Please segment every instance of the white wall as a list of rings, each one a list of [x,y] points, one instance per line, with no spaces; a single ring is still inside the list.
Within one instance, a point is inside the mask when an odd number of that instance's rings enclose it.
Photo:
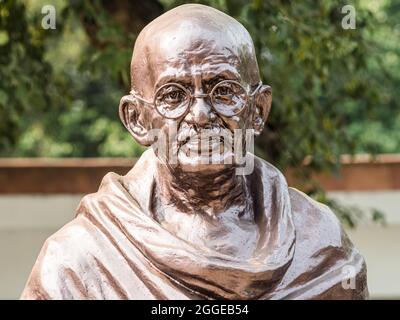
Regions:
[[[379,209],[385,213],[387,226],[382,227],[368,223],[361,224],[356,230],[349,230],[348,234],[365,258],[367,265],[368,282],[371,298],[395,298],[400,299],[400,191],[380,191],[378,192],[335,192],[329,193],[332,197],[350,205],[356,205],[361,208],[366,209],[374,208]]]
[[[0,299],[14,299],[19,297],[44,240],[60,227],[73,218],[74,212],[81,198],[79,195],[52,195],[46,196],[30,195],[1,195],[0,201]],[[355,231],[349,231],[350,236],[365,258],[367,262],[370,294],[372,298],[400,298],[400,191],[392,192],[351,192],[347,193],[337,192],[330,194],[344,203],[353,204],[366,208],[373,207],[383,210],[386,214],[388,224],[386,228],[368,225],[362,225]]]
[[[0,299],[14,299],[19,297],[45,239],[67,222],[73,218],[75,210],[82,196],[77,195],[56,195],[42,196],[34,195],[30,196],[14,195],[2,195],[0,198]]]

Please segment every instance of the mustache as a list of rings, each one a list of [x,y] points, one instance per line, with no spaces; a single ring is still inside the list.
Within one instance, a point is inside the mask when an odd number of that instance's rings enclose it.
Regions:
[[[177,140],[179,145],[184,145],[192,139],[197,139],[201,140],[206,139],[215,139],[219,138],[220,142],[222,142],[232,136],[232,132],[222,123],[211,123],[204,126],[199,126],[195,124],[183,123],[182,124],[178,131],[177,136]]]

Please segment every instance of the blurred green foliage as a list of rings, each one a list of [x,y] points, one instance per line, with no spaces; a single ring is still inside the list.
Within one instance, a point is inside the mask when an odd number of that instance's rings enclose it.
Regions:
[[[7,1],[0,4],[0,95],[0,147],[3,149],[9,146],[14,146],[18,139],[19,135],[19,122],[21,118],[30,116],[34,110],[41,111],[45,105],[49,104],[50,98],[50,94],[55,85],[48,76],[51,71],[51,65],[42,59],[45,50],[44,45],[45,32],[41,29],[34,29],[25,18],[26,14],[25,6],[21,3],[11,1]],[[38,107],[32,108],[33,105]]]
[[[318,1],[254,0],[206,0],[197,2],[213,6],[236,18],[248,29],[254,40],[263,81],[273,86],[273,108],[264,133],[256,142],[256,152],[282,170],[288,167],[297,168],[297,175],[306,182],[309,194],[331,205],[342,219],[353,226],[359,214],[350,214],[338,204],[329,200],[315,181],[310,180],[310,173],[317,171],[338,171],[340,154],[360,152],[385,153],[400,152],[400,104],[397,94],[400,83],[400,2],[393,0]],[[149,1],[124,0],[112,2],[104,0],[82,1],[2,0],[0,6],[0,156],[139,156],[143,150],[125,131],[118,118],[117,109],[120,98],[129,91],[129,64],[135,38],[143,26],[164,11],[185,2],[173,0]],[[56,30],[44,30],[41,26],[41,7],[52,3],[57,11]],[[340,10],[347,3],[356,8],[356,29],[344,30],[341,24],[344,15]],[[306,169],[302,165],[307,155],[313,155]],[[375,212],[372,217],[379,221],[380,215]]]

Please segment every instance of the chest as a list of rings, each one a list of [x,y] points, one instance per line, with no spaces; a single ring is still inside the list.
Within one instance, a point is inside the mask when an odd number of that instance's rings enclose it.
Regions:
[[[165,208],[159,218],[159,222],[163,227],[176,236],[197,246],[201,249],[216,251],[220,253],[229,255],[241,259],[246,259],[251,258],[257,246],[259,238],[259,229],[253,218],[252,214],[248,213],[240,215],[238,214],[239,208],[231,208],[215,216],[206,216],[203,214],[178,212],[173,208]]]

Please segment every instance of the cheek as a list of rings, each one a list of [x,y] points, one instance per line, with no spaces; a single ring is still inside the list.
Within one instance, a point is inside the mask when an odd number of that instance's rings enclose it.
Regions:
[[[169,149],[173,143],[177,140],[178,126],[178,125],[177,121],[169,119],[166,119],[161,117],[161,118],[157,123],[158,127],[156,128],[161,136],[165,144],[166,143],[168,147]]]
[[[145,120],[147,124],[147,128],[150,130],[158,131],[165,132],[163,131],[168,131],[168,128],[170,125],[171,120],[165,118],[160,115],[155,109],[151,109],[146,112],[146,118]]]
[[[150,123],[152,128],[155,129],[161,129],[165,126],[165,122],[166,122],[164,118],[159,115],[154,109],[149,116],[149,123]]]
[[[169,136],[169,132],[173,130],[173,121],[165,118],[159,115],[157,111],[148,109],[141,114],[142,119],[142,123],[146,128],[148,130],[148,134],[152,141],[158,145],[161,144],[165,144],[164,141]]]
[[[233,117],[227,118],[223,117],[223,120],[227,125],[230,130],[251,128],[251,110],[245,110],[245,111],[238,115]]]
[[[161,159],[166,162],[171,162],[171,156],[174,157],[177,153],[178,146],[177,137],[177,122],[173,120],[166,119],[162,117],[156,118],[158,119],[153,119],[152,126],[153,126],[154,138],[152,146],[153,150],[159,159]]]

